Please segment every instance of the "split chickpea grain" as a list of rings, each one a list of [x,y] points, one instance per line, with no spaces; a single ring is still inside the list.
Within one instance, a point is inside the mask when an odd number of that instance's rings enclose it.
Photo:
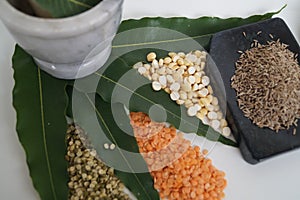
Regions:
[[[227,123],[220,109],[218,99],[214,96],[212,87],[210,84],[210,79],[206,74],[204,70],[206,63],[207,52],[197,50],[186,54],[182,52],[177,53],[173,52],[169,52],[167,57],[157,60],[157,56],[155,52],[151,52],[147,54],[147,61],[151,63],[145,63],[139,62],[134,65],[133,68],[137,69],[140,74],[152,81],[152,87],[154,91],[158,91],[163,90],[169,94],[171,99],[180,105],[184,105],[187,109],[187,114],[190,116],[196,116],[206,124],[209,125],[227,138],[231,133]],[[218,119],[218,122],[214,121]]]

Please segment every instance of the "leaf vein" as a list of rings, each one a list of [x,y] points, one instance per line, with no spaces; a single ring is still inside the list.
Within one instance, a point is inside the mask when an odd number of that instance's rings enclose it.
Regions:
[[[196,39],[207,37],[213,35],[211,34],[204,34],[206,35],[201,35],[190,37],[181,38],[175,39],[163,40],[159,41],[145,42],[139,43],[125,44],[117,45],[113,45],[112,48],[120,48],[129,47],[138,46],[149,45],[158,44],[174,42],[185,41],[185,40]]]
[[[87,8],[91,8],[93,7],[85,3],[81,2],[77,0],[69,0],[67,1],[71,1],[70,2],[83,7]]]
[[[57,197],[53,181],[53,177],[51,169],[51,165],[50,163],[48,151],[47,144],[46,136],[45,123],[44,109],[43,102],[43,91],[41,79],[41,72],[39,67],[38,69],[38,79],[39,89],[40,101],[41,119],[42,130],[43,138],[44,149],[46,158],[48,172],[50,180],[50,184],[54,199],[57,200]]]
[[[152,104],[155,104],[155,102],[154,102],[138,93],[137,93],[129,88],[115,81],[104,75],[102,75],[97,72],[95,72],[95,74],[115,84],[131,92],[136,95]],[[187,121],[183,119],[179,116],[167,109],[165,109],[166,111],[175,117],[181,120],[182,120],[186,123],[198,129],[200,127],[197,127],[193,124],[188,121]]]

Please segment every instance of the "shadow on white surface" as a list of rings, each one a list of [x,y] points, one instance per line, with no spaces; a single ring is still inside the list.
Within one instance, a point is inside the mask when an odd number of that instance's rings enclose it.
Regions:
[[[1,123],[0,156],[1,163],[0,172],[0,199],[7,200],[15,200],[19,199],[26,200],[32,200],[39,199],[38,195],[33,188],[26,162],[25,153],[19,142],[16,131],[15,132],[16,115],[12,103],[12,91],[14,82],[13,79],[13,71],[11,65],[11,57],[13,53],[15,43],[12,37],[8,33],[0,21],[0,88],[0,125]]]

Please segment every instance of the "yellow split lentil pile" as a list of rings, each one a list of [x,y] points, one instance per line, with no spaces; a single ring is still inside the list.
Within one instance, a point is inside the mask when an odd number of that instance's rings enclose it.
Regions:
[[[183,52],[169,52],[167,57],[158,59],[155,52],[151,52],[147,54],[147,59],[148,63],[139,62],[133,65],[133,69],[137,69],[138,73],[152,81],[152,89],[155,91],[163,90],[169,94],[170,98],[178,104],[186,107],[187,111],[187,115],[197,117],[205,124],[210,126],[224,136],[229,137],[231,133],[231,130],[228,126],[228,124],[221,110],[218,99],[214,93],[209,76],[206,74],[205,69],[207,67],[207,53],[204,51],[195,50],[186,54]]]
[[[192,147],[190,141],[184,139],[182,133],[177,133],[175,127],[168,127],[162,123],[153,122],[146,114],[139,112],[130,112],[131,124],[133,128],[135,137],[136,137],[140,151],[143,155],[148,165],[151,174],[154,179],[154,186],[159,192],[161,199],[178,200],[188,200],[192,199],[203,200],[221,200],[225,195],[223,191],[227,184],[224,172],[220,171],[212,165],[212,161],[200,152],[200,148],[198,146]],[[204,153],[208,153],[205,149]]]

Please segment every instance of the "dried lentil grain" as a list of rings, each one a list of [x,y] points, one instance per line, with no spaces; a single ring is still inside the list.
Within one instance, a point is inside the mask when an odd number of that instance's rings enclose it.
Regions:
[[[114,150],[116,146],[116,145],[112,143],[110,146],[110,150]]]
[[[152,87],[154,91],[158,91],[162,89],[169,94],[171,99],[180,105],[185,105],[187,109],[187,114],[191,116],[196,116],[202,121],[207,114],[208,113],[197,113],[201,110],[198,108],[204,106],[210,111],[219,111],[218,99],[213,96],[213,90],[210,84],[210,80],[203,70],[205,66],[207,53],[203,51],[196,50],[196,51],[186,54],[182,52],[177,53],[173,52],[170,52],[168,57],[160,58],[158,62],[156,59],[156,55],[153,51],[147,55],[147,60],[151,62],[151,64],[147,64],[141,65],[140,61],[132,67],[138,70],[140,74],[152,81]],[[223,128],[214,128],[220,123],[208,121],[208,124],[214,124],[213,128],[217,131],[224,135],[222,132]],[[218,120],[224,119],[222,112],[221,111],[216,119]],[[204,119],[215,120],[210,118],[206,118]],[[193,109],[195,105],[198,109]],[[227,131],[225,135],[229,135]]]
[[[210,199],[219,200],[223,199],[225,195],[223,191],[227,184],[225,178],[225,173],[217,169],[212,165],[212,161],[206,157],[208,150],[203,150],[203,154],[200,153],[200,149],[198,146],[192,147],[189,141],[183,138],[181,133],[176,134],[176,129],[173,127],[168,127],[164,124],[151,121],[149,117],[145,114],[140,112],[136,113],[132,112],[130,114],[131,124],[133,128],[135,137],[136,137],[139,149],[148,165],[149,169],[154,180],[154,186],[159,192],[161,199],[176,200],[189,200],[193,199],[212,200]]]
[[[96,158],[96,154],[95,150],[92,150],[85,147],[81,141],[85,139],[81,136],[83,135],[83,131],[79,127],[74,125],[70,125],[68,129],[66,138],[68,146],[67,151],[66,159],[69,163],[68,172],[70,179],[68,183],[69,191],[69,199],[72,200],[101,199],[104,200],[116,199],[123,200],[130,200],[129,196],[124,192],[124,186],[117,177],[114,176],[113,169],[108,167],[102,162]],[[107,150],[109,145],[107,143],[103,145],[106,146],[107,144]],[[104,189],[108,187],[111,189]]]
[[[150,63],[151,62],[155,59],[156,59],[156,54],[153,52],[152,52],[147,55],[147,59]]]
[[[104,146],[104,149],[109,149],[109,145],[110,144],[106,143],[102,146]]]

